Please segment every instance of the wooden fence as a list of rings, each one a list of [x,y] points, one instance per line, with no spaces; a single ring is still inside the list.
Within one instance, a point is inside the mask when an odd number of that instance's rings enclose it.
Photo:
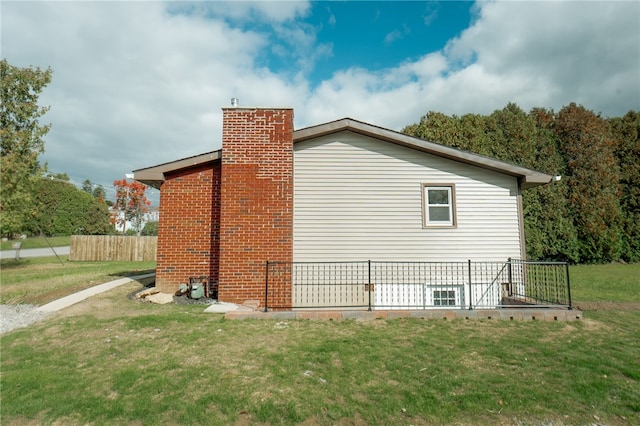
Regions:
[[[77,235],[71,237],[70,253],[69,258],[70,261],[156,261],[157,237],[153,236],[101,236]]]

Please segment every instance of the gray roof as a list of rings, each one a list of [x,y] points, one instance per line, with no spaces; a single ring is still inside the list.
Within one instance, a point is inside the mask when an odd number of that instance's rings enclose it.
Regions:
[[[145,168],[134,170],[134,179],[152,187],[159,189],[161,185],[166,179],[166,174],[177,171],[189,168],[203,165],[207,163],[219,160],[221,157],[222,150],[217,150],[198,155],[177,160]]]
[[[522,188],[525,189],[552,182],[553,176],[477,154],[446,146],[366,123],[349,118],[338,120],[293,131],[293,144],[331,134],[345,131],[349,131],[452,160],[513,176],[520,180]],[[219,160],[222,154],[221,150],[211,152],[166,163],[142,169],[134,170],[134,179],[156,188],[164,182],[166,173],[188,168]]]
[[[520,178],[524,189],[548,183],[554,178],[550,175],[485,156],[431,142],[404,134],[349,118],[344,118],[339,120],[294,131],[294,143],[342,131],[349,131],[410,148],[448,159],[476,166]]]

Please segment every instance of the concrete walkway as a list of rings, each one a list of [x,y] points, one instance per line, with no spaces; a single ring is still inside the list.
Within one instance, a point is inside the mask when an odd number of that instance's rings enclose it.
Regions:
[[[90,297],[107,291],[135,280],[147,278],[155,276],[155,273],[147,273],[149,274],[144,274],[127,277],[94,286],[54,301],[39,307],[35,310],[43,312],[55,312],[70,306],[86,299]]]

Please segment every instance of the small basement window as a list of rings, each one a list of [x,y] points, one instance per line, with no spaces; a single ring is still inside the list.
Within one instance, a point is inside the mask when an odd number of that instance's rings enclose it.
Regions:
[[[440,184],[436,185],[428,184],[423,184],[423,218],[425,227],[456,227],[455,212],[455,186],[452,184]]]
[[[457,285],[447,286],[438,286],[428,285],[426,293],[426,305],[435,307],[448,306],[448,307],[455,306],[461,307],[464,304],[462,287]]]
[[[456,306],[456,290],[433,290],[433,306]]]

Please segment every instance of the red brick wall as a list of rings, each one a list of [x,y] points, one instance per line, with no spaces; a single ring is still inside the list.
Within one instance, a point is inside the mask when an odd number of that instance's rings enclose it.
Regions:
[[[226,302],[241,303],[247,300],[259,300],[264,307],[265,273],[265,261],[292,261],[293,255],[293,109],[224,108],[223,113],[221,202],[220,229],[219,299]],[[278,291],[278,300],[268,300],[276,306],[291,306],[291,288],[290,283]]]
[[[220,177],[221,165],[219,161],[197,167],[181,170],[167,176],[161,188],[156,275],[156,286],[161,292],[174,293],[180,283],[189,283],[189,277],[209,276],[212,283],[216,283],[218,279],[220,204]]]

